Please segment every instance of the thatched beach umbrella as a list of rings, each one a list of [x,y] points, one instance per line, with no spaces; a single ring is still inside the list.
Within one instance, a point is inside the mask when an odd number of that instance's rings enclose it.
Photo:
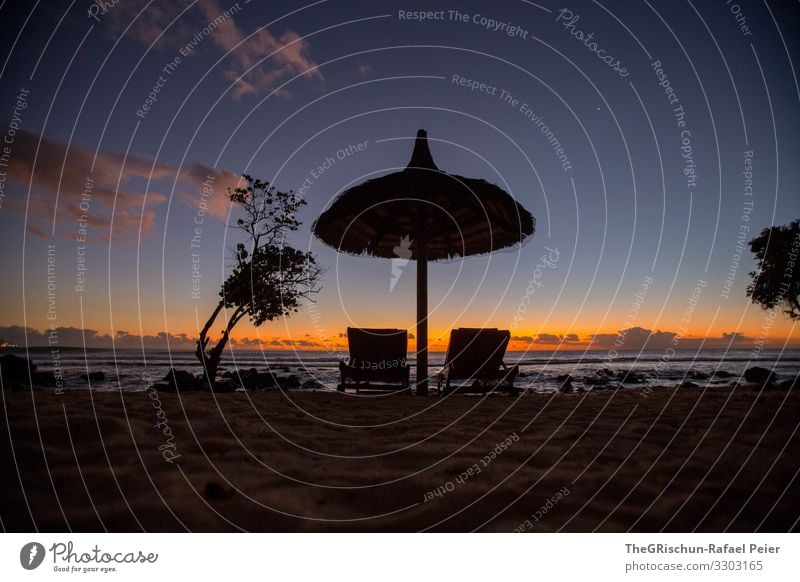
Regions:
[[[466,178],[439,170],[432,159],[425,130],[419,130],[408,168],[357,185],[339,195],[313,225],[313,233],[321,240],[341,252],[393,259],[411,259],[417,261],[417,394],[426,394],[428,374],[427,287],[427,262],[488,253],[520,243],[533,234],[535,221],[531,214],[502,189],[483,180]]]

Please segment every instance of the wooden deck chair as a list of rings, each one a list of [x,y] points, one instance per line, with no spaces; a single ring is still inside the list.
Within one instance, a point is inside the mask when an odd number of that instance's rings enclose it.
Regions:
[[[510,331],[493,328],[461,328],[452,330],[444,367],[438,374],[437,389],[439,394],[455,391],[480,391],[485,394],[501,387],[513,394],[518,393],[513,384],[519,372],[518,366],[509,368],[503,361],[510,338]],[[461,385],[456,385],[457,381],[462,381]]]
[[[360,389],[403,390],[409,389],[410,366],[407,362],[407,343],[408,335],[406,330],[390,329],[347,328],[350,359],[339,363],[341,380],[337,390],[344,392],[347,388],[355,388],[357,393]]]

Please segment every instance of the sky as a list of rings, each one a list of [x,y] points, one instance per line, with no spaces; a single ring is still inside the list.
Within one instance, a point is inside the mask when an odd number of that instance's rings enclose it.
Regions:
[[[429,265],[430,336],[433,350],[445,348],[450,328],[495,327],[512,330],[512,349],[609,349],[626,329],[624,347],[750,348],[758,344],[799,347],[800,337],[792,321],[751,304],[745,294],[755,263],[745,243],[769,225],[786,224],[800,216],[800,92],[797,79],[800,15],[798,3],[712,2],[459,2],[226,2],[222,0],[78,2],[5,3],[0,8],[0,80],[0,235],[4,281],[0,289],[0,337],[15,343],[47,344],[47,330],[57,329],[61,345],[189,347],[217,302],[220,284],[230,270],[238,233],[227,226],[236,218],[224,193],[246,172],[285,190],[303,188],[302,226],[288,242],[313,253],[326,270],[317,299],[292,317],[254,327],[243,320],[234,333],[236,347],[342,350],[347,326],[415,328],[415,267],[386,260],[342,255],[314,238],[309,227],[337,194],[366,179],[401,169],[408,162],[417,129],[426,128],[434,160],[443,171],[495,182],[537,217],[536,234],[523,245],[487,255]]]

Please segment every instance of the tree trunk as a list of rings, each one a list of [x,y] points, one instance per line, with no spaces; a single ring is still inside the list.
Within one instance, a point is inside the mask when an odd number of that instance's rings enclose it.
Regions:
[[[217,316],[224,306],[224,302],[220,302],[203,328],[200,333],[200,338],[197,344],[196,354],[203,367],[204,375],[204,380],[212,391],[215,387],[216,377],[222,354],[230,336],[230,332],[246,312],[242,307],[238,307],[231,316],[221,338],[211,350],[206,350],[209,341],[208,332]]]
[[[213,389],[217,370],[219,363],[219,358],[214,361],[206,350],[209,340],[208,333],[219,313],[224,308],[224,302],[220,301],[200,332],[199,339],[197,342],[196,356],[202,365],[204,381],[208,384],[209,388]]]

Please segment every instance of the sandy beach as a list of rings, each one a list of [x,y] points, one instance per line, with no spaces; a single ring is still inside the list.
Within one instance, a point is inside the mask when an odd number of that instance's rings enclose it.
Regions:
[[[326,392],[242,392],[227,394],[101,393],[3,392],[4,421],[1,453],[0,516],[7,531],[421,531],[785,531],[798,528],[800,513],[800,437],[797,433],[800,405],[799,391],[742,386],[701,389],[629,389],[581,394],[429,398],[400,395],[359,396]]]

